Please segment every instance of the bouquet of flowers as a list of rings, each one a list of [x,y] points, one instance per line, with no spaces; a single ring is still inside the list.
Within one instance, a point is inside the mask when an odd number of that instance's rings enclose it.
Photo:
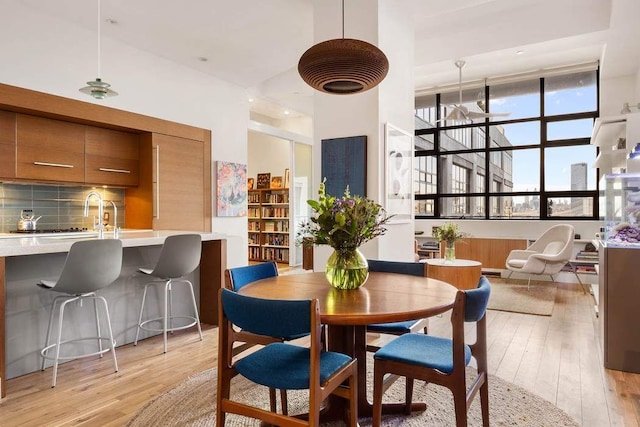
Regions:
[[[303,222],[297,235],[297,244],[308,245],[328,245],[337,251],[353,251],[366,242],[385,233],[387,229],[383,227],[391,217],[386,215],[386,211],[380,205],[369,199],[350,195],[349,188],[346,188],[342,197],[335,197],[325,193],[324,180],[320,185],[318,193],[318,200],[308,200],[307,202],[315,213],[309,221]]]
[[[448,222],[438,227],[434,227],[432,232],[432,236],[441,242],[444,241],[450,245],[454,243],[458,240],[468,237],[467,233],[460,231],[458,225],[452,222]]]

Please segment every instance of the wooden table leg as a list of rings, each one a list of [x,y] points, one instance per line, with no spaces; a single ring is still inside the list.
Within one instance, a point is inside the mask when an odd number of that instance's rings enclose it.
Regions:
[[[351,326],[329,325],[328,330],[328,346],[329,350],[344,353],[356,358],[358,361],[358,417],[368,417],[372,416],[373,410],[373,405],[367,400],[367,369],[366,334],[366,326]],[[331,395],[327,409],[322,415],[322,421],[328,420],[345,419],[348,407],[345,400]],[[383,404],[382,410],[383,414],[393,414],[406,413],[405,407],[405,403]],[[426,410],[426,403],[420,402],[412,402],[411,408],[410,412],[422,411]]]

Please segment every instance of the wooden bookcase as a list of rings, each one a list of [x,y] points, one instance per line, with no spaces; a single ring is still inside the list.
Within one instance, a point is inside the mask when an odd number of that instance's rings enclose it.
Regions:
[[[291,241],[289,215],[290,210],[289,199],[289,189],[280,188],[276,189],[256,189],[248,191],[248,257],[250,261],[275,261],[279,263],[289,263],[289,253]]]

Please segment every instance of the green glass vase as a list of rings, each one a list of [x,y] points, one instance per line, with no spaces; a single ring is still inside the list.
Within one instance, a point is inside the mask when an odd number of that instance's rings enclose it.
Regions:
[[[368,264],[366,259],[362,253],[357,249],[349,249],[335,250],[328,259],[325,271],[325,275],[331,286],[335,288],[344,290],[357,289],[365,283],[368,277]]]

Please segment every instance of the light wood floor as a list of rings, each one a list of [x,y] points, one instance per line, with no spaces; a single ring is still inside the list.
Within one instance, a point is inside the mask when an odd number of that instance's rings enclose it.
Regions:
[[[640,426],[640,375],[603,369],[596,332],[597,322],[593,312],[593,299],[574,284],[559,284],[553,316],[548,317],[493,311],[488,312],[489,365],[491,373],[522,386],[551,401],[569,413],[585,427]],[[146,402],[191,375],[216,365],[217,328],[204,327],[204,341],[200,342],[195,332],[180,332],[170,337],[168,354],[163,354],[161,337],[155,337],[143,341],[136,347],[129,345],[117,349],[120,371],[114,374],[110,357],[74,361],[60,366],[57,387],[50,388],[51,368],[7,381],[7,397],[0,402],[0,426],[121,426]],[[447,334],[451,326],[446,316],[431,320],[431,334]]]

